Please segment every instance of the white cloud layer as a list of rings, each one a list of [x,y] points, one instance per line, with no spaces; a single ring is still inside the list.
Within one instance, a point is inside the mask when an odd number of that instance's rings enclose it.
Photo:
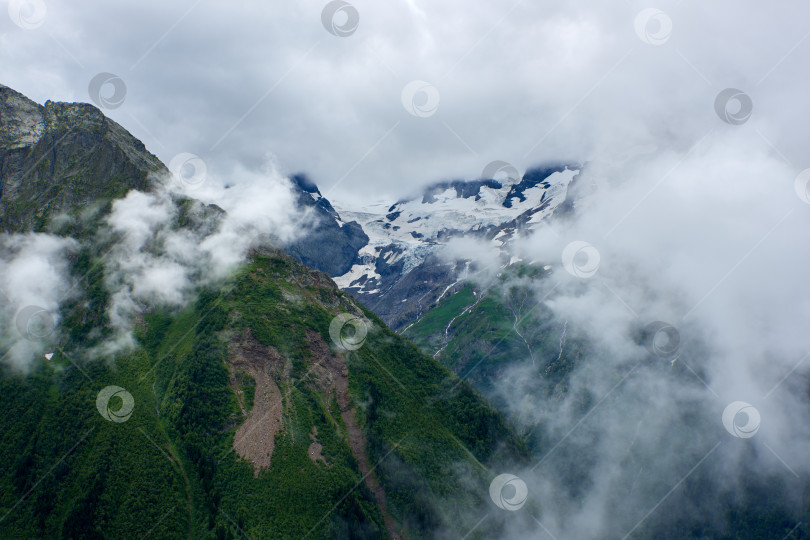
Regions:
[[[206,178],[201,185],[190,191],[175,177],[159,179],[155,190],[149,193],[131,190],[126,197],[115,202],[107,222],[116,240],[114,246],[105,257],[105,281],[111,296],[109,310],[110,322],[119,332],[115,340],[105,347],[105,352],[110,353],[132,344],[131,330],[134,318],[145,308],[164,307],[174,308],[186,305],[201,287],[214,283],[230,275],[245,258],[249,249],[261,245],[283,245],[307,233],[309,215],[299,210],[289,180],[281,176],[272,167],[259,174],[241,170],[236,171],[228,185],[214,178]],[[177,203],[177,196],[189,196],[199,200],[189,207],[189,223],[180,225],[180,209]],[[218,209],[204,208],[209,204],[216,204]]]
[[[679,519],[683,528],[693,519],[722,524],[727,506],[746,484],[780,482],[781,501],[800,519],[801,496],[810,467],[806,458],[810,430],[804,420],[810,415],[810,344],[805,326],[810,318],[810,290],[807,286],[807,247],[810,234],[810,206],[795,195],[791,168],[762,149],[755,138],[723,129],[687,149],[642,155],[618,169],[593,162],[579,180],[588,192],[575,217],[557,220],[517,246],[520,257],[554,265],[554,273],[537,287],[542,296],[557,286],[544,303],[566,327],[568,340],[583,338],[591,345],[566,384],[566,394],[550,398],[539,391],[548,357],[538,371],[526,358],[502,373],[495,393],[529,424],[537,424],[545,442],[532,470],[510,471],[523,477],[540,509],[535,515],[556,537],[592,539],[624,535],[699,463],[691,480],[701,482],[691,509],[685,499],[690,488],[679,487],[645,523]],[[655,321],[664,321],[679,330],[680,348],[674,358],[652,358],[638,337],[640,329]],[[762,417],[757,433],[749,439],[735,439],[721,423],[723,410],[736,400],[751,404]],[[597,248],[599,268],[590,278],[574,277],[564,266],[561,253],[570,242],[582,240]],[[585,491],[571,490],[571,467],[583,474],[575,483]],[[515,537],[520,537],[520,519],[515,519]],[[573,261],[582,268],[588,267],[584,257]]]
[[[56,338],[55,330],[59,322],[59,304],[70,298],[73,290],[67,274],[69,253],[79,245],[72,240],[44,234],[0,234],[0,343],[4,352],[3,361],[24,372],[33,357],[44,353],[55,344]]]

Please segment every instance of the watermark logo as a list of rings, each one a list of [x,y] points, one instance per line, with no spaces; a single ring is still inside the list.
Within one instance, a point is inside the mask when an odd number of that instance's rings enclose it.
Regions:
[[[126,422],[131,416],[135,405],[133,396],[122,387],[112,385],[104,388],[97,394],[96,405],[98,410],[102,417],[111,422],[120,423]],[[119,400],[121,405],[116,404]]]
[[[668,41],[671,36],[673,26],[671,18],[664,12],[655,8],[647,8],[638,13],[634,21],[634,27],[636,35],[645,43],[653,45],[662,45]]]
[[[715,100],[715,110],[719,118],[725,122],[732,125],[741,125],[748,121],[753,111],[753,103],[751,98],[741,90],[733,88],[727,88],[719,93]]]
[[[53,333],[56,323],[54,315],[50,311],[38,306],[33,305],[22,308],[15,316],[15,326],[22,337],[30,341],[40,341],[45,339]]]
[[[507,162],[498,160],[489,163],[482,171],[481,178],[485,180],[494,180],[510,182],[518,182],[521,178],[519,171],[514,166]]]
[[[798,174],[794,182],[794,189],[799,198],[806,204],[810,204],[810,169],[805,169]]]
[[[359,25],[359,13],[355,7],[351,4],[342,0],[334,0],[326,4],[322,11],[321,16],[322,23],[325,29],[334,36],[341,37],[347,37],[353,34],[357,29]]]
[[[172,158],[169,164],[169,169],[172,174],[175,181],[179,186],[188,190],[193,190],[198,188],[205,182],[207,175],[207,167],[204,161],[196,155],[191,153],[180,153]]]
[[[414,80],[407,84],[403,89],[401,95],[402,104],[406,111],[415,117],[426,118],[432,116],[437,112],[440,99],[440,95],[437,88],[431,84],[427,82],[419,80]]]
[[[13,23],[19,27],[28,30],[35,29],[43,24],[47,15],[47,9],[44,0],[9,0],[8,5],[8,13]]]
[[[586,241],[573,241],[566,246],[562,253],[562,262],[564,267],[571,275],[581,278],[589,278],[596,274],[600,265],[600,255],[597,249]]]
[[[741,401],[735,401],[728,405],[723,412],[722,417],[722,422],[726,430],[732,435],[736,437],[745,439],[753,437],[759,429],[761,420],[759,411],[749,403]]]
[[[679,349],[680,341],[680,335],[677,329],[673,326],[667,323],[660,321],[655,321],[644,327],[644,343],[647,349],[653,354],[661,358],[670,358],[676,355]]]
[[[119,108],[124,103],[127,93],[127,88],[125,82],[115,74],[103,72],[93,77],[88,86],[88,94],[95,105],[100,108],[110,110]]]
[[[522,508],[525,504],[528,497],[528,490],[527,486],[523,480],[516,476],[511,474],[500,474],[490,483],[489,493],[491,498],[495,505],[504,510],[512,511],[516,511]]]
[[[332,340],[335,345],[344,350],[354,351],[360,349],[365,342],[370,325],[370,321],[362,317],[346,313],[342,313],[331,320],[329,329],[329,333]]]

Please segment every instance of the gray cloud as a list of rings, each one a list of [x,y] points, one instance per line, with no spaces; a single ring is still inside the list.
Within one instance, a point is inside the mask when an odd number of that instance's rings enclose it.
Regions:
[[[128,86],[123,105],[107,113],[134,132],[167,163],[176,153],[190,151],[203,157],[215,172],[228,173],[236,163],[258,168],[271,153],[284,173],[306,170],[327,190],[339,183],[328,195],[359,203],[370,197],[393,196],[441,178],[474,177],[493,159],[507,160],[522,170],[545,159],[589,159],[622,155],[650,142],[662,149],[688,147],[715,126],[714,97],[726,87],[740,88],[752,97],[755,112],[743,129],[759,134],[761,147],[783,155],[798,168],[803,168],[807,108],[801,67],[807,64],[806,5],[792,1],[777,10],[725,1],[710,5],[664,2],[659,6],[672,20],[672,35],[660,46],[644,43],[636,34],[633,22],[646,3],[609,6],[595,1],[575,4],[462,4],[446,1],[425,3],[416,0],[383,5],[354,1],[361,23],[350,37],[335,37],[320,24],[324,2],[310,1],[284,6],[255,1],[236,5],[195,2],[119,4],[91,1],[79,9],[64,3],[49,3],[43,26],[25,31],[4,17],[2,31],[4,82],[37,99],[88,100],[88,82],[100,71],[118,74]],[[424,80],[438,88],[441,98],[437,113],[427,118],[412,117],[402,106],[399,93],[411,80]]]
[[[558,219],[515,246],[520,257],[554,266],[553,275],[536,286],[541,296],[557,285],[544,304],[567,329],[568,339],[588,342],[588,351],[568,380],[565,395],[543,393],[545,358],[537,370],[526,357],[502,372],[494,394],[545,442],[532,470],[511,471],[525,479],[539,508],[534,515],[559,538],[622,537],[699,463],[691,479],[693,508],[679,489],[645,524],[679,519],[683,528],[693,519],[722,524],[724,507],[747,485],[780,482],[781,502],[798,513],[808,471],[805,449],[810,443],[810,431],[803,420],[810,412],[806,389],[810,370],[810,346],[805,328],[810,312],[810,293],[806,286],[806,246],[810,220],[810,208],[793,190],[794,171],[760,147],[756,135],[724,130],[712,134],[688,149],[642,155],[621,166],[593,163],[578,180],[590,188],[574,219]],[[762,417],[758,432],[749,439],[735,439],[721,423],[723,410],[735,400],[752,404]],[[678,330],[681,347],[671,359],[653,356],[639,337],[641,329],[655,321],[666,321]],[[575,277],[564,267],[562,254],[566,245],[582,239],[599,250],[599,268],[591,277]],[[575,264],[586,267],[585,259],[575,259]]]

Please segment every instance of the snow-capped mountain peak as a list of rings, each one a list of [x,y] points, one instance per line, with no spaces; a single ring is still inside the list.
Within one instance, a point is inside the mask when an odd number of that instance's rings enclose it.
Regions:
[[[375,305],[378,313],[386,311],[378,303],[389,304],[395,312],[386,317],[389,323],[396,328],[414,316],[406,314],[411,310],[398,300],[397,288],[408,284],[411,298],[415,281],[422,281],[421,286],[426,286],[425,300],[430,301],[434,287],[444,288],[455,280],[454,270],[439,260],[438,251],[452,238],[472,236],[492,241],[510,261],[506,246],[519,230],[531,230],[552,213],[565,200],[568,186],[581,169],[579,164],[558,164],[529,170],[521,179],[458,181],[436,183],[426,188],[421,195],[388,205],[381,203],[366,205],[361,209],[353,209],[350,204],[336,204],[336,210],[342,220],[358,222],[369,239],[369,243],[360,249],[357,261],[347,273],[333,278],[342,289],[349,290],[368,305]]]

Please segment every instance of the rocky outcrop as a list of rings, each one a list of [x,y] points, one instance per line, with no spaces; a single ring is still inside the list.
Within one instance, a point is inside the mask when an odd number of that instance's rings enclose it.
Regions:
[[[298,192],[298,205],[305,211],[309,210],[315,220],[306,236],[285,247],[285,251],[307,266],[323,271],[332,276],[342,275],[349,271],[359,260],[358,251],[368,243],[369,238],[357,222],[343,222],[340,216],[330,203],[307,177],[299,174],[291,178],[294,189]]]
[[[102,208],[104,202],[121,197],[131,189],[148,190],[150,174],[167,172],[165,167],[141,142],[90,104],[50,102],[40,105],[8,87],[0,85],[0,232],[20,232],[44,229],[50,218],[69,211],[75,212],[95,204]]]
[[[21,94],[5,86],[0,85],[0,147],[9,150],[30,146],[39,141],[44,133],[45,129],[45,121],[44,108]]]

